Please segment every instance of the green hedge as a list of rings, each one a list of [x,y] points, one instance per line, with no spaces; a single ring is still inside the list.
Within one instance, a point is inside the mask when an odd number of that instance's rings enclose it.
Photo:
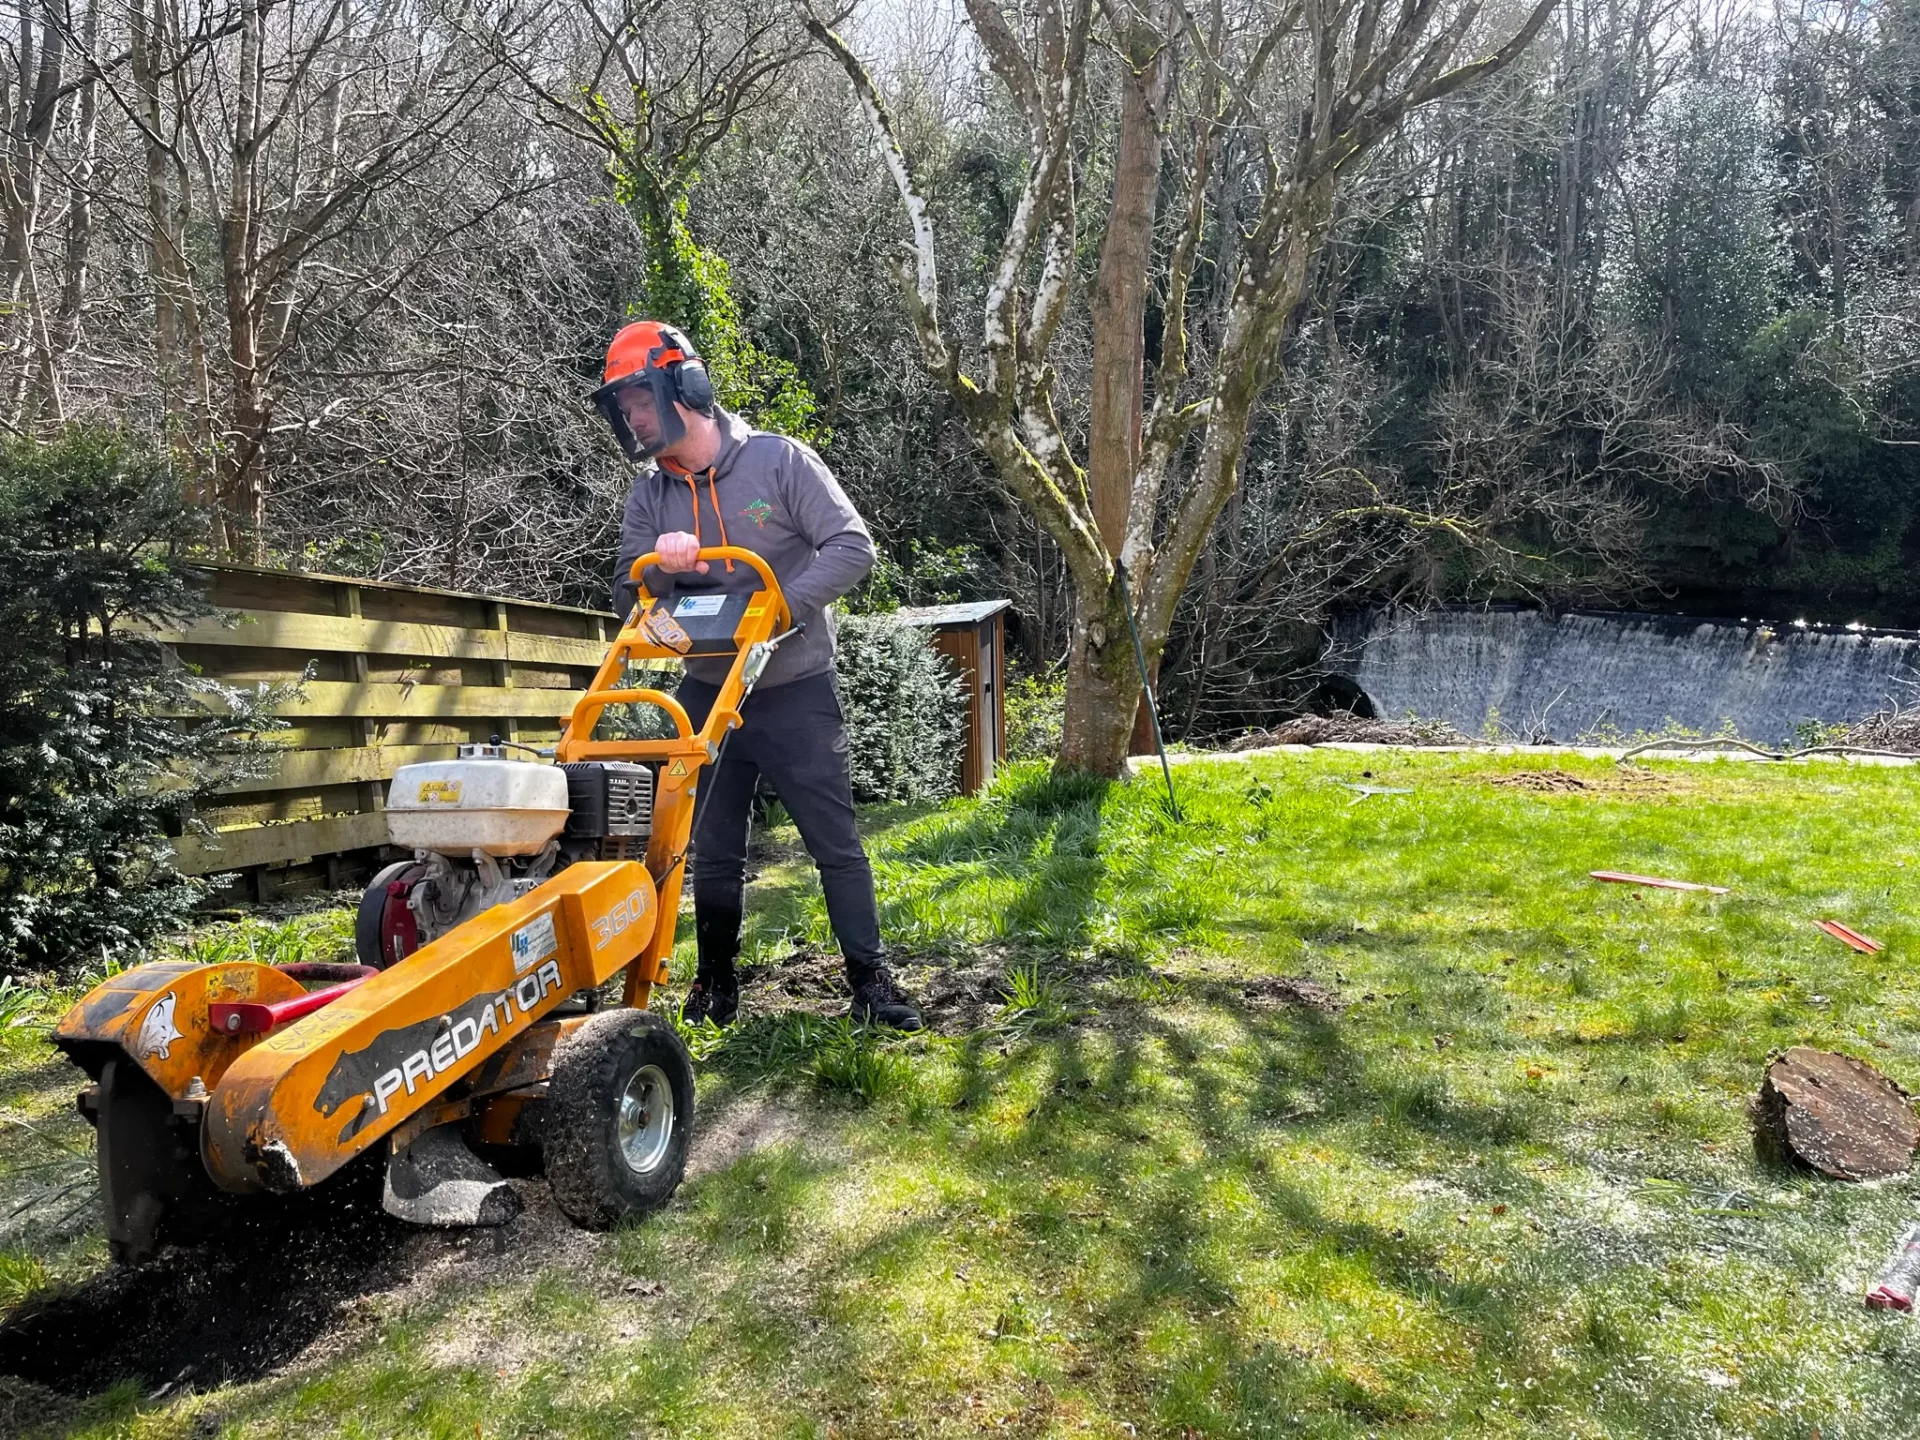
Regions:
[[[837,665],[848,734],[854,798],[863,802],[941,799],[956,792],[959,779],[964,718],[964,685],[950,663],[934,649],[929,633],[884,613],[838,617],[839,651]]]

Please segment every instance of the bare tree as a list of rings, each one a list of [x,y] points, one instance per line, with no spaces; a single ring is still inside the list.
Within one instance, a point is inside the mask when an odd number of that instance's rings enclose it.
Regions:
[[[843,65],[867,111],[913,227],[913,254],[901,271],[926,363],[944,382],[977,443],[1063,551],[1077,600],[1061,765],[1115,774],[1123,762],[1141,690],[1127,631],[1135,622],[1150,661],[1158,661],[1179,599],[1217,517],[1236,486],[1254,403],[1275,372],[1281,343],[1332,224],[1340,186],[1407,115],[1509,65],[1537,33],[1558,0],[1541,0],[1507,37],[1477,60],[1454,62],[1481,35],[1480,1],[1409,0],[1393,13],[1376,0],[1237,10],[1108,4],[1103,38],[1121,58],[1121,155],[1114,198],[1097,219],[1115,263],[1093,321],[1102,366],[1136,370],[1146,382],[1137,448],[1123,385],[1108,374],[1095,382],[1102,409],[1092,468],[1077,461],[1060,419],[1048,351],[1072,297],[1073,262],[1081,236],[1078,139],[1094,17],[1091,0],[1038,0],[1010,12],[991,0],[968,0],[967,9],[991,67],[1016,104],[1028,134],[1027,174],[984,301],[977,375],[943,325],[931,214],[877,84],[844,40],[817,17],[808,28]],[[1177,134],[1182,208],[1156,277],[1162,312],[1158,363],[1147,373],[1146,342],[1118,268],[1153,247],[1163,139]],[[1220,226],[1233,229],[1230,260],[1215,316],[1189,316],[1189,297],[1204,242]],[[1234,210],[1215,221],[1209,212],[1209,174],[1230,145],[1246,161]],[[1101,517],[1125,517],[1124,533],[1109,537]]]
[[[536,48],[522,42],[529,25],[509,10],[486,31],[495,54],[521,81],[540,120],[604,156],[616,198],[629,210],[639,228],[648,268],[640,300],[652,314],[685,327],[700,345],[723,402],[750,407],[781,390],[780,377],[768,384],[764,357],[742,338],[721,258],[697,244],[689,224],[689,195],[706,159],[743,117],[770,100],[781,77],[805,48],[805,35],[788,0],[740,0],[692,8],[663,0],[545,0],[532,14],[551,34]]]
[[[317,257],[359,230],[376,197],[430,165],[450,135],[485,94],[493,63],[424,10],[353,0],[232,0],[217,11],[187,6],[180,0],[136,0],[130,13],[128,71],[120,77],[97,52],[90,56],[109,93],[143,143],[156,362],[177,450],[206,479],[205,498],[216,501],[220,542],[231,553],[257,560],[264,554],[269,445],[275,421],[277,371],[307,318],[340,298],[341,276]],[[203,273],[209,237],[218,273]],[[411,238],[431,246],[432,232]]]
[[[98,76],[88,59],[99,31],[100,9],[87,2],[77,12],[69,0],[39,0],[19,5],[0,43],[0,111],[5,117],[4,163],[0,165],[0,213],[5,219],[5,244],[0,250],[5,306],[5,366],[8,376],[7,423],[16,429],[65,419],[59,360],[73,346],[87,281],[98,136]]]

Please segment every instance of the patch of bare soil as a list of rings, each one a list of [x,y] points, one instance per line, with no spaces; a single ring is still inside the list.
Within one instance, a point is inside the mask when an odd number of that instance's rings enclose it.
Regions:
[[[376,1151],[310,1192],[283,1199],[252,1196],[233,1205],[230,1220],[203,1243],[169,1247],[147,1265],[111,1269],[37,1296],[0,1320],[0,1423],[7,1415],[7,1401],[24,1392],[84,1397],[134,1377],[149,1391],[200,1390],[258,1379],[298,1363],[310,1364],[358,1340],[382,1313],[400,1309],[464,1276],[489,1284],[559,1266],[574,1274],[617,1280],[605,1238],[576,1227],[559,1211],[543,1179],[515,1179],[523,1210],[500,1227],[444,1231],[416,1228],[387,1215],[380,1206],[381,1157]]]
[[[1522,771],[1493,778],[1490,783],[1497,787],[1542,792],[1570,792],[1585,791],[1592,787],[1580,778],[1561,771]]]
[[[1302,1007],[1330,1014],[1338,1013],[1344,1005],[1337,992],[1306,976],[1291,977],[1267,977],[1243,983],[1240,987],[1241,996],[1246,1003],[1255,1008]]]
[[[940,1034],[961,1035],[984,1029],[1004,1003],[1008,992],[1003,958],[983,950],[967,957],[896,955],[891,962],[896,979],[917,1001],[929,1028]],[[742,1014],[756,1016],[802,1013],[834,1018],[847,1014],[851,998],[839,956],[799,950],[781,960],[741,969]]]
[[[1007,972],[1018,960],[989,946],[963,956],[896,956],[893,963],[896,979],[915,997],[930,1030],[942,1035],[963,1036],[989,1028],[1001,1014],[1012,991]],[[761,1016],[802,1013],[834,1018],[847,1014],[849,998],[838,957],[804,950],[776,962],[742,969],[742,1015]],[[1203,968],[1200,973],[1158,974],[1158,978],[1212,1002],[1267,1008],[1297,1006],[1335,1014],[1343,1003],[1333,990],[1308,977],[1262,977],[1249,980],[1238,974],[1207,974]],[[1095,960],[1071,966],[1054,966],[1048,973],[1073,993],[1088,994],[1099,982],[1116,978],[1114,969]],[[1107,1016],[1128,1008],[1124,997],[1102,994],[1101,1013]]]
[[[442,1231],[415,1228],[386,1215],[380,1206],[380,1160],[374,1155],[313,1192],[283,1200],[257,1198],[235,1205],[233,1224],[201,1245],[170,1247],[148,1265],[110,1270],[40,1295],[0,1321],[0,1435],[55,1423],[68,1405],[131,1378],[149,1395],[185,1393],[314,1367],[366,1341],[382,1320],[442,1293],[472,1293],[557,1268],[590,1287],[632,1325],[669,1287],[620,1272],[609,1237],[578,1228],[558,1208],[544,1179],[515,1179],[522,1212],[503,1227]],[[689,1182],[804,1133],[817,1140],[801,1111],[766,1097],[750,1097],[702,1111],[688,1162]],[[434,1359],[512,1368],[539,1359],[537,1341],[458,1324],[435,1338]]]
[[[818,1143],[817,1126],[797,1109],[768,1096],[749,1096],[699,1110],[685,1175],[689,1182],[724,1169],[746,1156],[802,1137]]]
[[[1258,1010],[1305,1008],[1334,1016],[1344,1009],[1346,1003],[1335,989],[1308,975],[1248,977],[1216,959],[1194,951],[1184,950],[1175,953],[1176,969],[1155,972],[1156,978],[1208,1002]]]
[[[1523,790],[1538,793],[1654,793],[1673,788],[1675,782],[1668,777],[1631,766],[1621,766],[1608,773],[1580,776],[1558,770],[1521,771],[1490,778],[1485,782],[1499,788]]]
[[[1413,746],[1457,746],[1471,743],[1467,737],[1445,722],[1425,720],[1389,721],[1367,718],[1348,713],[1301,716],[1268,730],[1250,732],[1224,747],[1231,752],[1284,744],[1312,745],[1333,742],[1357,742]]]
[[[235,1205],[232,1222],[206,1245],[170,1248],[149,1265],[112,1268],[76,1286],[57,1288],[26,1303],[0,1321],[0,1372],[67,1395],[92,1395],[130,1376],[151,1388],[199,1388],[256,1378],[282,1366],[344,1322],[350,1310],[363,1296],[394,1287],[428,1255],[450,1243],[440,1234],[406,1228],[379,1209],[379,1167],[362,1164],[305,1196]]]

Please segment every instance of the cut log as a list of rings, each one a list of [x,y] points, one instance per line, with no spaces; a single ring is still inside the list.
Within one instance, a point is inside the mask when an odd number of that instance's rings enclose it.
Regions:
[[[1916,1147],[1920,1145],[1920,1125],[1908,1101],[1907,1092],[1865,1062],[1849,1056],[1796,1046],[1770,1062],[1754,1108],[1754,1148],[1763,1158],[1799,1163],[1833,1179],[1856,1181],[1907,1173]]]

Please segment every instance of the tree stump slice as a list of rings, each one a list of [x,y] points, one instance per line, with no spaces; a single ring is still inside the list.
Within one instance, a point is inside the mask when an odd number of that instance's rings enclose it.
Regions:
[[[1765,1158],[1801,1163],[1832,1179],[1857,1181],[1907,1173],[1920,1140],[1920,1127],[1903,1089],[1858,1058],[1796,1046],[1771,1062],[1754,1106],[1755,1150]]]

